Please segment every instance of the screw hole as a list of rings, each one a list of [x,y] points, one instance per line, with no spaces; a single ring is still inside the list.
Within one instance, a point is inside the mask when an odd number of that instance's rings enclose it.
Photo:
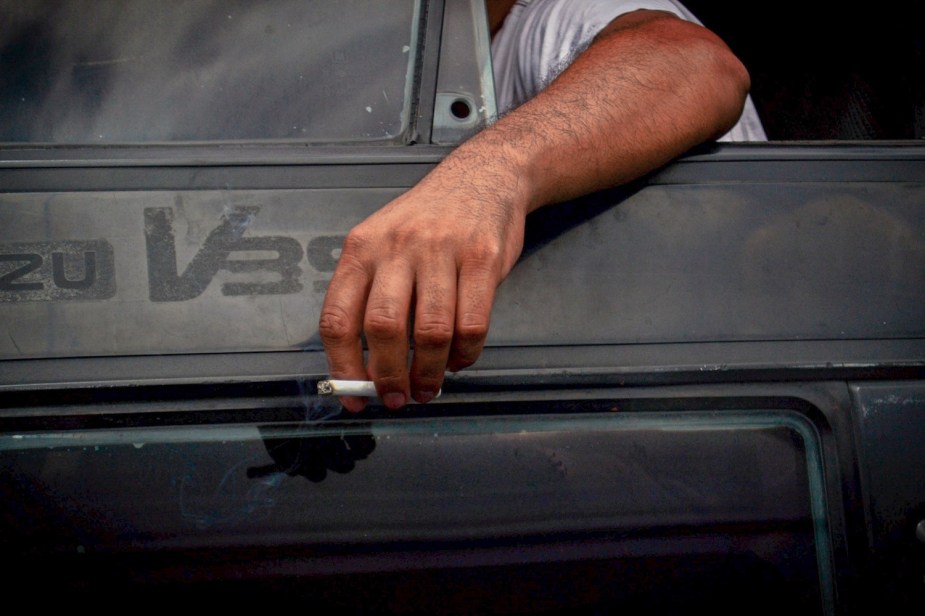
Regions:
[[[472,112],[472,108],[468,102],[462,99],[457,99],[450,104],[450,113],[456,118],[460,120],[468,119]]]

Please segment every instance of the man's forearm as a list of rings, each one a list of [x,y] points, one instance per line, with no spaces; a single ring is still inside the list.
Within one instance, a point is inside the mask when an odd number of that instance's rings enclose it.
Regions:
[[[521,182],[527,210],[630,181],[664,164],[702,142],[719,137],[731,128],[741,113],[750,82],[745,68],[720,39],[708,30],[663,12],[638,11],[620,17],[597,36],[595,42],[545,90],[460,147],[454,156],[478,164],[481,172],[498,173],[497,166],[506,164]]]

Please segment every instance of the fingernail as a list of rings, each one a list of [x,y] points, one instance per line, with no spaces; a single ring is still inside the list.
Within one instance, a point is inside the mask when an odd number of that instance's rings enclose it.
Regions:
[[[405,394],[395,392],[383,394],[383,402],[387,408],[394,410],[404,406],[406,402]]]
[[[418,393],[417,399],[419,403],[425,404],[429,402],[435,398],[437,392],[429,391],[422,391]]]

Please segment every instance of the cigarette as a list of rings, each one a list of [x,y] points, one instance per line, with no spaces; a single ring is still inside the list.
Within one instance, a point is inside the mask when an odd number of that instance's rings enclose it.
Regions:
[[[319,381],[317,385],[317,394],[324,396],[332,395],[337,396],[377,397],[374,381],[346,380],[337,380],[331,379]],[[443,390],[439,390],[434,398],[439,397]]]
[[[377,395],[373,381],[345,380],[323,380],[318,382],[317,387],[317,391],[319,395],[353,396],[363,397],[374,397]]]

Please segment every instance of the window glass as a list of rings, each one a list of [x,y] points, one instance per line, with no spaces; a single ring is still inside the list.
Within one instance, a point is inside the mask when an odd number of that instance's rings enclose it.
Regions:
[[[119,554],[166,556],[206,548],[216,553],[247,547],[247,558],[261,557],[266,549],[275,560],[289,546],[298,546],[301,579],[340,573],[394,573],[386,587],[412,579],[422,584],[420,563],[471,567],[470,591],[481,589],[507,565],[516,584],[529,571],[541,585],[572,582],[565,573],[581,562],[590,579],[617,573],[615,581],[557,598],[559,609],[594,604],[621,606],[629,591],[681,604],[763,598],[776,607],[828,610],[831,600],[831,559],[818,435],[800,414],[772,410],[649,412],[624,411],[620,401],[603,400],[505,405],[508,415],[452,417],[452,406],[437,417],[288,423],[191,425],[201,412],[172,426],[0,431],[1,550],[21,567],[61,562],[60,555],[78,554],[116,565]],[[95,582],[99,572],[75,567],[65,580]],[[306,554],[323,554],[327,546],[338,546],[337,558],[304,559]],[[556,414],[574,404],[593,412]],[[550,563],[549,570],[531,571],[529,564]],[[427,592],[415,594],[414,602],[427,600]]]
[[[234,0],[178,0],[152,3],[142,0],[72,0],[57,3],[31,0],[6,4],[0,26],[0,142],[107,143],[258,139],[288,139],[316,142],[401,140],[408,129],[412,79],[417,49],[417,0],[278,0],[256,3]]]

